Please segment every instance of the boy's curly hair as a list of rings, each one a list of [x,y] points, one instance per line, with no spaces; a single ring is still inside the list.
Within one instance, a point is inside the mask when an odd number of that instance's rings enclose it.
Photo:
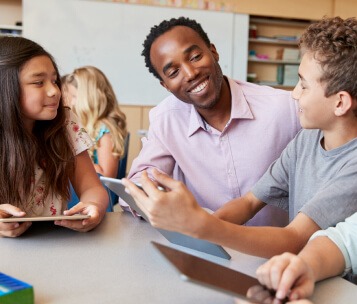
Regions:
[[[311,24],[303,34],[300,39],[300,47],[303,52],[309,52],[313,54],[315,59],[321,64],[323,71],[320,81],[325,84],[325,96],[328,97],[340,91],[347,91],[353,98],[357,98],[357,18],[353,18],[343,19],[339,17],[328,18],[324,17],[321,21]]]

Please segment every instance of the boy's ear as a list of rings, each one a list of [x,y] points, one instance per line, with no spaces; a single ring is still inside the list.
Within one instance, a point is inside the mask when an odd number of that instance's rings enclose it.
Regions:
[[[336,94],[336,96],[337,98],[335,110],[335,115],[338,116],[342,116],[344,115],[351,110],[355,110],[356,108],[356,102],[347,91],[341,91]]]

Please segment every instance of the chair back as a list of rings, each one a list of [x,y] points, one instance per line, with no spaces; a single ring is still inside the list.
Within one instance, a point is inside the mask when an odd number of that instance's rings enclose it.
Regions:
[[[120,179],[125,177],[126,175],[127,162],[128,158],[129,144],[130,138],[130,134],[128,131],[124,144],[124,153],[119,163],[118,170],[117,178]]]
[[[127,162],[128,158],[129,144],[130,138],[130,134],[128,131],[124,144],[124,153],[119,163],[118,170],[116,178],[119,179],[125,178],[126,174]],[[111,200],[113,205],[117,204],[118,202],[118,197],[113,191],[109,190],[110,192]]]

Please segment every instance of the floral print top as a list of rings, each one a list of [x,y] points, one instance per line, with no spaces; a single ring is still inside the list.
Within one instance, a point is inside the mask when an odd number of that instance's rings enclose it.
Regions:
[[[26,216],[49,216],[60,215],[67,207],[67,202],[62,200],[62,198],[53,193],[49,193],[45,200],[42,198],[45,191],[45,175],[42,169],[37,165],[35,168],[35,174],[33,182],[32,180],[33,188],[32,195],[30,196],[25,208]],[[93,143],[86,131],[79,123],[77,118],[71,110],[68,110],[68,117],[66,121],[67,130],[69,132],[75,154],[77,155],[84,151],[90,149]]]

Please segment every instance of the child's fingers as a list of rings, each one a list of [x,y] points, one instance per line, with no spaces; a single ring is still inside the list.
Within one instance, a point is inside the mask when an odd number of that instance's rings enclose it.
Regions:
[[[0,204],[0,218],[7,218],[13,216],[18,217],[22,217],[26,215],[26,213],[19,208],[10,204]]]

